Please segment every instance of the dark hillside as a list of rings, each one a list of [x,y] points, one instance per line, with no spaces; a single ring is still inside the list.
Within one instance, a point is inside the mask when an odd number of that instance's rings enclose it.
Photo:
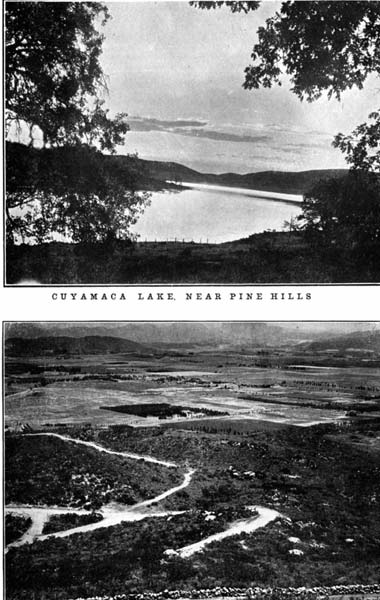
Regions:
[[[119,240],[112,245],[100,244],[74,244],[54,242],[37,245],[7,245],[7,283],[71,284],[96,283],[100,284],[209,283],[237,284],[242,283],[341,283],[380,282],[380,256],[368,257],[367,253],[328,247],[319,240],[312,240],[303,232],[264,232],[244,239],[222,244],[202,244],[175,242],[139,242],[135,244]]]
[[[5,345],[6,351],[8,356],[28,356],[45,355],[68,354],[103,354],[112,353],[145,352],[151,352],[150,349],[138,343],[124,339],[115,337],[95,336],[87,336],[78,338],[64,336],[60,337],[40,337],[32,339],[20,338],[7,338]]]
[[[321,350],[336,349],[340,351],[346,351],[352,349],[362,351],[380,352],[380,331],[368,331],[357,331],[349,334],[338,336],[333,336],[326,339],[316,341],[308,344],[308,349],[313,350]]]
[[[176,187],[166,182],[170,181],[178,183],[202,183],[286,193],[302,194],[319,180],[342,176],[348,171],[342,170],[317,170],[294,172],[270,171],[243,174],[231,173],[216,174],[199,172],[179,163],[143,160],[133,155],[121,155],[113,156],[96,153],[97,173],[93,174],[94,164],[88,161],[88,155],[83,156],[72,150],[31,148],[20,143],[6,142],[7,166],[7,191],[11,192],[19,179],[23,177],[24,185],[33,191],[36,186],[45,189],[53,189],[57,179],[57,172],[49,179],[46,175],[46,165],[50,164],[59,169],[63,181],[75,182],[80,186],[88,185],[88,181],[94,181],[102,169],[109,174],[114,174],[128,189],[153,190]]]
[[[347,171],[342,169],[320,170],[314,170],[295,172],[269,171],[243,174],[229,173],[215,174],[198,172],[178,163],[170,162],[140,160],[144,170],[150,178],[157,180],[196,183],[205,183],[217,185],[246,188],[260,190],[296,194],[302,194],[320,180],[335,177],[343,176]]]
[[[251,346],[277,343],[289,342],[289,333],[276,326],[259,323],[149,323],[141,323],[91,325],[85,324],[54,324],[16,323],[8,324],[6,331],[6,337],[11,338],[60,338],[72,339],[77,338],[88,339],[90,335],[92,339],[113,339],[120,338],[132,345],[135,341],[137,346],[141,344],[180,343],[206,345],[217,345],[221,344],[236,345],[247,344]],[[296,338],[302,336],[293,331],[291,336]]]

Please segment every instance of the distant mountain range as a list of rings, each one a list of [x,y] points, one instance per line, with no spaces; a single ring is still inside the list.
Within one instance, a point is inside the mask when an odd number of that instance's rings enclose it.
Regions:
[[[174,189],[177,184],[198,183],[228,187],[235,187],[263,191],[293,194],[302,194],[320,180],[335,177],[343,176],[348,171],[343,169],[311,170],[295,172],[269,171],[240,174],[230,172],[218,174],[210,173],[202,173],[178,163],[146,160],[126,155],[103,155],[104,164],[112,164],[129,176],[132,187],[139,189],[151,190]],[[45,154],[50,150],[31,148],[21,143],[7,142],[7,156],[14,156],[28,164],[32,157],[37,161],[36,165],[42,169],[46,159]],[[128,182],[128,176],[124,179]],[[176,182],[171,184],[167,182]]]
[[[61,336],[55,336],[33,337],[13,337],[6,339],[5,346],[5,352],[8,357],[14,356],[23,357],[57,355],[70,355],[77,354],[81,355],[96,354],[119,353],[144,353],[151,352],[148,348],[138,343],[121,338],[108,336],[94,336],[74,337],[65,335]]]
[[[139,159],[146,177],[146,183],[153,188],[158,187],[167,181],[195,183],[203,183],[223,186],[244,188],[265,191],[294,194],[303,194],[319,180],[344,176],[348,170],[340,169],[312,170],[296,172],[268,171],[244,174],[228,173],[217,174],[207,173],[201,173],[178,163],[172,162],[151,161]],[[118,160],[124,159],[119,155]]]
[[[151,353],[161,348],[194,346],[220,348],[250,348],[272,346],[297,345],[306,350],[347,349],[352,347],[372,349],[376,352],[380,350],[380,330],[362,330],[367,324],[358,324],[358,331],[347,331],[349,324],[342,324],[341,332],[333,327],[328,331],[307,330],[307,322],[301,327],[295,323],[284,326],[279,325],[253,322],[244,323],[234,322],[155,323],[151,322],[138,323],[20,323],[6,324],[6,355],[17,355],[49,353],[55,348],[57,353],[67,353],[92,354],[110,352],[132,352]]]
[[[307,345],[308,350],[323,351],[331,349],[331,350],[336,349],[339,351],[346,351],[351,349],[362,350],[371,350],[376,353],[380,353],[380,330],[373,331],[369,330],[367,331],[358,331],[340,336],[334,336],[312,342]]]
[[[164,345],[178,345],[182,346],[191,345],[213,346],[228,345],[267,345],[280,343],[283,338],[289,339],[289,334],[280,327],[263,323],[230,323],[226,322],[212,323],[203,322],[193,323],[155,323],[151,322],[143,323],[134,323],[101,323],[97,324],[77,323],[70,324],[60,323],[16,323],[8,324],[6,330],[6,339],[36,339],[69,337],[86,339],[88,337],[117,338],[148,347]],[[296,340],[302,339],[302,335],[296,332]]]

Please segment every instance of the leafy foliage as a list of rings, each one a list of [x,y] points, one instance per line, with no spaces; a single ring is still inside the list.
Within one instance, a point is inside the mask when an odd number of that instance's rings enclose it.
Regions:
[[[293,86],[292,91],[299,97],[311,101],[320,97],[323,91],[327,91],[329,97],[335,95],[338,99],[344,89],[355,87],[361,89],[368,74],[380,71],[380,47],[378,43],[380,32],[380,6],[376,3],[366,1],[353,3],[348,1],[334,2],[300,2],[288,1],[282,3],[280,12],[266,21],[266,26],[258,29],[258,43],[253,47],[252,57],[254,64],[247,67],[244,88],[249,89],[262,87],[271,87],[272,83],[281,83],[280,79],[283,72],[289,74]]]
[[[284,74],[290,77],[293,92],[302,100],[315,101],[326,91],[329,98],[334,96],[340,100],[342,91],[355,87],[361,90],[369,74],[380,72],[380,4],[376,2],[361,1],[321,2],[309,1],[305,2],[287,1],[282,3],[280,11],[266,21],[265,26],[258,29],[258,41],[254,46],[252,54],[253,63],[245,69],[244,89],[271,88],[273,83],[280,85]],[[369,122],[360,124],[349,136],[339,133],[332,144],[343,152],[350,167],[359,172],[341,179],[333,179],[316,184],[304,197],[303,210],[304,228],[309,231],[322,232],[324,242],[330,245],[338,244],[341,248],[360,249],[362,254],[370,250],[372,259],[377,257],[375,249],[379,248],[380,216],[379,178],[368,176],[366,172],[380,172],[380,110],[369,114]]]
[[[158,417],[159,419],[163,419],[175,417],[186,417],[187,414],[214,416],[228,415],[228,413],[224,411],[214,410],[203,407],[199,408],[177,405],[172,405],[166,402],[152,403],[120,405],[114,406],[101,406],[100,408],[104,410],[108,410],[122,413],[140,416],[144,418],[151,416]]]
[[[111,237],[127,238],[131,227],[149,197],[145,194],[136,194],[131,173],[125,172],[100,154],[99,149],[113,154],[116,145],[122,144],[128,129],[125,112],[111,118],[104,106],[105,78],[99,60],[102,48],[103,37],[98,30],[109,18],[108,9],[100,2],[7,2],[6,13],[6,118],[8,132],[29,128],[30,150],[7,145],[7,198],[8,240],[12,242],[23,240],[39,242],[51,240],[53,234],[61,234],[70,241],[104,241]],[[36,132],[42,135],[44,150],[38,155],[33,147]]]
[[[360,124],[351,134],[346,136],[340,133],[335,138],[333,145],[339,148],[346,156],[346,161],[350,164],[352,169],[359,169],[365,171],[380,172],[380,110],[369,114],[369,122]]]
[[[225,6],[229,7],[232,13],[243,12],[247,14],[248,12],[256,10],[260,6],[260,1],[254,0],[252,1],[243,1],[239,2],[233,1],[193,1],[189,4],[200,9],[206,9],[208,10],[218,8]]]
[[[127,237],[130,225],[135,222],[140,212],[148,201],[148,194],[135,192],[136,183],[135,158],[129,157],[130,169],[123,167],[116,159],[102,155],[99,151],[86,145],[66,146],[55,148],[37,149],[14,143],[7,143],[7,161],[6,166],[8,199],[7,206],[8,225],[7,232],[9,241],[25,240],[40,242],[51,240],[52,231],[74,241],[94,242]]]
[[[293,85],[292,91],[302,99],[315,100],[326,90],[329,97],[335,96],[339,98],[343,90],[356,86],[361,89],[367,76],[373,72],[378,73],[380,68],[380,7],[377,2],[360,1],[356,2],[344,1],[310,1],[300,2],[291,0],[282,2],[280,11],[266,20],[265,26],[258,29],[258,42],[254,45],[251,57],[254,62],[245,69],[245,89],[271,87],[273,83],[281,84],[281,76],[285,73],[290,76]],[[260,2],[189,2],[198,9],[213,9],[227,6],[233,13],[254,11],[259,7]]]
[[[51,2],[16,2],[7,4],[6,11],[6,112],[8,124],[23,121],[29,125],[32,143],[32,129],[37,125],[42,132],[45,143],[55,144],[76,143],[84,139],[89,142],[97,138],[102,148],[112,149],[113,145],[121,141],[128,128],[123,115],[119,115],[113,122],[103,108],[103,102],[99,97],[99,91],[105,91],[105,78],[99,62],[103,38],[95,26],[97,21],[104,25],[109,18],[109,13],[105,6],[97,2],[78,3],[74,2],[55,3]]]
[[[337,244],[343,248],[355,248],[359,246],[368,249],[380,243],[380,179],[378,174],[353,171],[341,179],[331,179],[321,182],[315,186],[304,196],[303,211],[306,227],[310,230],[323,233],[324,237],[328,242]]]

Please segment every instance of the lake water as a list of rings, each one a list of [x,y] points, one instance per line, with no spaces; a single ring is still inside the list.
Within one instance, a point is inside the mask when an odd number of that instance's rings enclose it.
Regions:
[[[154,241],[179,240],[216,243],[231,241],[268,230],[283,230],[284,222],[301,213],[300,205],[302,201],[302,196],[249,190],[199,184],[187,184],[193,187],[180,192],[156,192],[152,194],[151,203],[140,217],[132,231],[140,236],[139,241]]]

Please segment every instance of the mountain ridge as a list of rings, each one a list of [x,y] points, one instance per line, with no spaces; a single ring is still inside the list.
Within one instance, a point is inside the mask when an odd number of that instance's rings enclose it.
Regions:
[[[281,171],[277,170],[254,172],[250,172],[243,174],[228,172],[218,174],[208,173],[202,173],[179,163],[138,159],[143,168],[148,181],[165,183],[169,181],[181,184],[181,182],[192,183],[202,183],[232,187],[237,187],[262,191],[269,191],[278,193],[303,194],[320,180],[344,176],[349,171],[345,169],[322,169],[299,171]],[[123,159],[119,155],[117,159]]]
[[[356,331],[340,336],[333,335],[322,340],[318,340],[308,343],[307,348],[309,350],[322,351],[335,349],[339,351],[358,350],[366,349],[375,352],[380,352],[380,330],[366,330],[364,331]]]
[[[317,350],[319,346],[332,348],[332,340],[336,340],[335,346],[341,344],[348,347],[354,342],[364,345],[370,343],[377,345],[377,339],[380,339],[380,330],[358,330],[348,331],[343,328],[342,332],[333,331],[314,331],[306,327],[298,328],[296,324],[291,328],[275,323],[238,322],[160,323],[149,322],[111,323],[55,323],[51,322],[27,323],[6,323],[5,332],[5,340],[16,339],[30,340],[47,337],[63,338],[70,337],[74,339],[99,337],[123,340],[136,347],[141,347],[141,351],[157,350],[161,344],[168,345],[221,346],[271,346],[293,344]]]
[[[97,354],[116,353],[152,353],[151,349],[144,345],[124,338],[109,336],[84,336],[78,337],[53,335],[55,336],[28,337],[10,337],[5,339],[5,348],[7,356],[22,356],[51,355],[64,354],[68,355],[79,354]]]
[[[140,158],[134,155],[110,155],[102,154],[102,160],[105,166],[117,167],[123,175],[125,181],[130,180],[130,184],[133,189],[156,191],[165,189],[172,190],[182,190],[187,184],[198,183],[228,187],[235,187],[261,191],[266,191],[278,193],[303,194],[316,183],[322,179],[341,177],[348,173],[348,169],[322,169],[298,171],[283,171],[275,170],[252,172],[241,174],[232,172],[214,173],[203,173],[177,162],[148,160]],[[34,161],[43,174],[43,169],[45,153],[51,150],[30,147],[20,143],[7,141],[6,146],[7,157],[14,156],[28,164]],[[27,177],[34,179],[36,175],[33,168]]]

